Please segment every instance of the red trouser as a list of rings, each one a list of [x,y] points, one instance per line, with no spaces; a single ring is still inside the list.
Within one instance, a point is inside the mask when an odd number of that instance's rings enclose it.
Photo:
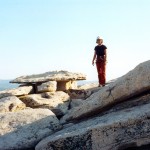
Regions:
[[[106,81],[106,62],[103,60],[97,60],[96,63],[97,70],[98,74],[99,84],[104,85],[105,85]]]

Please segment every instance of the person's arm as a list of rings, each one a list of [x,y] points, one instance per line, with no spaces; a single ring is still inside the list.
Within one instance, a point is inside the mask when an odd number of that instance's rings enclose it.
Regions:
[[[107,62],[107,49],[105,49],[104,52],[105,58],[104,56],[104,61]]]
[[[96,52],[94,52],[93,61],[92,59],[92,64],[94,67],[94,63],[96,56]]]

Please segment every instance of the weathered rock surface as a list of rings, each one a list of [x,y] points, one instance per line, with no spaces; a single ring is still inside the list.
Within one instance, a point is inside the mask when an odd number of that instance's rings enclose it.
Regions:
[[[33,87],[31,86],[23,86],[9,90],[0,91],[0,98],[6,97],[9,96],[18,96],[25,95],[29,94],[33,92]]]
[[[85,89],[83,90],[95,89],[95,88],[99,89],[98,84],[99,86],[98,82],[96,83],[88,83],[81,85],[78,86],[78,89]]]
[[[94,118],[72,126],[58,132],[48,137],[43,140],[36,146],[35,150],[50,150],[54,149],[61,150],[77,150],[81,149],[92,150],[118,150],[118,149],[122,150],[131,146],[132,145],[139,147],[138,146],[150,144],[150,108],[150,104],[146,104],[146,105],[139,106],[132,108],[127,109],[116,112],[99,117]]]
[[[69,103],[69,99],[70,99],[69,95],[64,92],[60,91],[56,91],[58,92],[49,92],[38,94],[33,94],[20,97],[20,98],[28,107],[35,108],[47,108],[51,110],[58,116],[64,115],[67,112]]]
[[[79,89],[83,90],[82,89],[86,90],[90,90],[91,92],[95,92],[101,89],[103,87],[98,87],[99,83],[98,85],[98,82],[89,82],[91,83],[81,84],[83,85],[78,85],[78,89]],[[114,80],[107,81],[107,82],[105,86],[107,86],[111,83],[115,82],[117,79],[112,79]]]
[[[103,116],[104,114],[108,114],[110,113],[119,111],[124,109],[131,108],[136,106],[140,106],[145,104],[149,104],[150,102],[150,91],[144,94],[145,95],[140,95],[136,97],[128,99],[128,100],[115,104],[106,110],[101,112],[101,113],[96,115],[95,113],[95,116]]]
[[[60,127],[59,122],[56,117],[50,110],[46,109],[26,109],[28,110],[24,110],[13,113],[12,112],[6,113],[0,113],[0,150],[16,150],[23,149],[34,148],[37,143],[42,139],[47,136],[51,134],[56,130],[61,128],[61,125]]]
[[[71,84],[69,89],[77,89],[78,88],[77,85],[77,81],[71,81]]]
[[[1,98],[0,101],[0,113],[5,112],[14,112],[25,108],[27,106],[15,96],[8,96],[10,97]]]
[[[82,103],[85,101],[82,99],[72,99],[70,103],[70,108],[72,108],[82,105]]]
[[[55,92],[57,88],[57,82],[55,81],[50,81],[48,82],[42,83],[41,85],[37,86],[37,92]]]
[[[86,100],[87,102],[78,107],[75,107],[69,111],[68,112],[61,120],[62,123],[65,123],[67,121],[78,119],[80,119],[86,116],[91,115],[93,114],[91,113],[97,113],[101,111],[107,106],[116,103],[120,102],[127,99],[131,97],[139,94],[145,91],[146,91],[150,90],[150,61],[148,61],[143,63],[142,63],[139,65],[134,69],[125,75],[119,78],[114,82],[103,88],[97,92],[93,94],[88,98]]]
[[[58,81],[57,84],[57,91],[65,91],[69,89],[77,89],[77,85],[76,81],[72,81],[71,80],[67,81]]]
[[[31,150],[35,149],[35,144],[40,143],[36,146],[36,150],[52,149],[57,150],[128,150],[131,148],[138,150],[150,150],[150,109],[149,111],[150,103],[150,60],[139,65],[134,69],[125,75],[109,82],[105,87],[96,87],[99,85],[93,83],[84,85],[77,87],[76,80],[82,80],[86,79],[81,74],[71,73],[64,71],[49,72],[42,74],[20,77],[12,81],[15,83],[24,83],[18,88],[12,90],[2,91],[0,93],[0,150]],[[25,85],[28,89],[24,91],[18,90],[25,88]],[[54,91],[52,92],[44,92],[46,91]],[[57,118],[61,118],[60,122]],[[64,125],[60,125],[61,122]]]
[[[78,89],[71,89],[67,90],[67,92],[69,95],[71,99],[85,99],[89,97],[92,93],[90,90]]]
[[[77,80],[84,80],[86,79],[86,75],[85,75],[81,73],[74,73],[66,71],[51,71],[53,72],[48,72],[41,74],[30,75],[26,76],[22,76],[15,79],[10,82],[13,83],[36,83],[40,82],[55,81],[62,81]]]

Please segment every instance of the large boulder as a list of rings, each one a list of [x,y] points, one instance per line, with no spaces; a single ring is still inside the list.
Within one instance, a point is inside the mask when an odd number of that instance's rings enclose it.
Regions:
[[[86,100],[83,104],[70,110],[61,120],[62,123],[66,123],[64,122],[77,119],[80,119],[86,116],[92,116],[92,114],[98,113],[102,111],[106,107],[110,106],[114,104],[125,100],[136,95],[138,95],[143,92],[148,91],[150,88],[150,61],[148,61],[138,65],[137,67],[125,75],[119,78],[114,82],[111,83],[107,86],[101,89],[97,92],[93,94],[88,98]]]
[[[25,108],[26,106],[24,103],[15,96],[8,96],[10,97],[5,97],[0,99],[0,113],[5,112],[14,112]]]
[[[150,104],[146,104],[144,105],[135,107],[122,110],[108,114],[105,115],[100,117],[96,117],[91,119],[87,121],[82,122],[62,130],[44,139],[40,142],[38,144],[35,149],[36,150],[50,150],[54,149],[59,150],[77,150],[81,149],[92,150],[122,150],[126,148],[129,148],[133,146],[137,147],[150,144],[150,109]]]
[[[33,93],[33,87],[31,86],[20,86],[22,87],[18,87],[13,89],[0,91],[0,98],[6,97],[9,96],[17,96],[26,95],[32,93]]]
[[[23,76],[17,78],[9,82],[14,83],[37,83],[41,82],[41,83],[49,81],[67,81],[74,80],[72,81],[77,80],[84,80],[86,79],[86,75],[81,73],[74,73],[66,71],[50,71],[52,72],[47,72],[42,74],[38,74]]]
[[[29,149],[34,148],[37,143],[45,137],[51,134],[56,130],[60,129],[61,127],[59,124],[59,122],[55,115],[49,110],[47,109],[27,109],[13,113],[12,112],[4,113],[0,113],[0,150],[10,150]]]
[[[32,94],[20,97],[19,97],[28,107],[35,108],[46,108],[52,110],[57,116],[61,116],[65,114],[67,112],[69,103],[69,99],[70,99],[69,95],[64,92],[60,91],[56,91],[58,92],[49,92],[38,94]]]

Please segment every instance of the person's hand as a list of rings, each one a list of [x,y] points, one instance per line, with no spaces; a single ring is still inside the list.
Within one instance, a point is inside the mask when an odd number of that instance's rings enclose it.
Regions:
[[[94,61],[92,61],[92,65],[94,66]]]

